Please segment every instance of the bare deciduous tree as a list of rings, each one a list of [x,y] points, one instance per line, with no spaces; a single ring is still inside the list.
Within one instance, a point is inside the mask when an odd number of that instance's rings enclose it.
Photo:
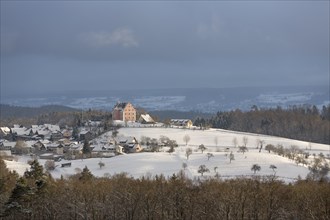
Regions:
[[[212,157],[213,157],[215,156],[211,153],[207,153],[207,156],[208,160]]]
[[[269,168],[273,170],[274,173],[276,173],[276,171],[274,171],[278,168],[274,165],[272,163]]]
[[[217,135],[214,139],[214,142],[217,148],[218,145],[218,138]]]
[[[247,150],[248,152],[248,150],[246,146],[240,146],[238,152],[242,152],[244,154]]]
[[[256,164],[253,164],[251,168],[251,169],[254,173],[255,175],[256,172],[261,170],[261,169],[260,165]]]
[[[234,137],[232,141],[232,142],[235,148],[236,146],[237,148],[238,142],[238,141],[236,137]]]
[[[54,160],[48,160],[46,161],[44,166],[47,171],[50,171],[55,169],[55,164]]]
[[[246,148],[248,141],[248,137],[244,136],[242,139],[244,145]]]
[[[231,152],[229,156],[230,162],[230,164],[232,160],[235,160],[234,154]]]
[[[183,163],[182,166],[183,169],[185,170],[187,167],[188,166],[187,163]]]
[[[200,165],[198,171],[198,173],[200,173],[202,177],[205,172],[209,172],[209,169],[204,165]]]
[[[208,149],[202,144],[200,145],[199,145],[198,149],[201,150],[202,154],[204,151],[204,150]]]
[[[186,153],[185,153],[188,161],[189,157],[192,153],[192,149],[191,148],[188,148],[186,149]]]
[[[186,143],[186,147],[187,145],[190,140],[190,136],[187,134],[183,137],[183,141]]]
[[[100,168],[101,170],[103,166],[104,168],[105,164],[101,161],[97,164],[101,167]]]

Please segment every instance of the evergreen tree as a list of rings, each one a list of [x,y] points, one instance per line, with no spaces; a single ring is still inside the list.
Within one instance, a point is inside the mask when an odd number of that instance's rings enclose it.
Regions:
[[[84,153],[82,154],[87,154],[91,153],[91,151],[90,144],[88,140],[85,140],[84,143],[82,152]]]
[[[92,173],[91,172],[86,165],[81,173],[81,177],[80,175],[79,180],[84,181],[88,181],[92,179],[93,177]]]
[[[27,198],[30,191],[31,190],[29,186],[28,186],[25,178],[21,177],[17,181],[14,189],[13,189],[11,194],[6,204],[5,205],[5,209],[3,214],[2,212],[0,216],[8,216],[12,214],[19,213],[27,213],[31,212],[28,209],[24,208],[24,203]]]
[[[42,179],[44,174],[43,170],[43,166],[39,164],[38,160],[32,160],[34,161],[30,162],[30,170],[25,171],[24,176],[25,177],[29,179],[33,179],[37,180]]]

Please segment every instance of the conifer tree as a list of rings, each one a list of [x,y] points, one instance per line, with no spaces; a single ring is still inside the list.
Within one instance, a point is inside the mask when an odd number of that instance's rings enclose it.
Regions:
[[[86,181],[90,180],[94,177],[93,176],[91,172],[88,168],[86,165],[81,173],[81,177],[80,175],[79,180]]]

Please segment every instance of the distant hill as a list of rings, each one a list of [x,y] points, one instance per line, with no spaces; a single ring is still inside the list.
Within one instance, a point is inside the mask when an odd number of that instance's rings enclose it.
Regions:
[[[139,107],[149,111],[161,111],[168,110],[186,112],[192,111],[197,112],[215,113],[219,111],[228,111],[238,109],[245,111],[250,110],[252,106],[257,106],[260,108],[278,108],[276,107],[286,108],[296,105],[315,105],[320,109],[329,103],[329,85],[322,85],[318,86],[296,86],[254,87],[220,88],[183,88],[175,89],[171,88],[167,89],[133,89],[94,91],[87,90],[85,91],[61,91],[61,93],[54,94],[45,92],[42,96],[36,96],[25,94],[17,96],[11,94],[11,96],[0,96],[1,103],[17,106],[45,106],[51,103],[84,110],[95,109],[110,111],[118,101],[125,102],[131,102],[135,107]]]
[[[15,106],[3,104],[0,104],[0,118],[2,119],[14,117],[19,118],[28,118],[36,116],[53,112],[73,112],[78,111],[77,109],[65,106],[57,105],[49,105],[38,107],[29,107]]]

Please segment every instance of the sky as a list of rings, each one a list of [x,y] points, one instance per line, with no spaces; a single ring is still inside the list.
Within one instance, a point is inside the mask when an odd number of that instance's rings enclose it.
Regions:
[[[213,88],[253,86],[314,85],[329,85],[329,1],[154,1],[1,1],[1,96],[30,93],[41,94],[46,92],[92,90],[173,88]]]

